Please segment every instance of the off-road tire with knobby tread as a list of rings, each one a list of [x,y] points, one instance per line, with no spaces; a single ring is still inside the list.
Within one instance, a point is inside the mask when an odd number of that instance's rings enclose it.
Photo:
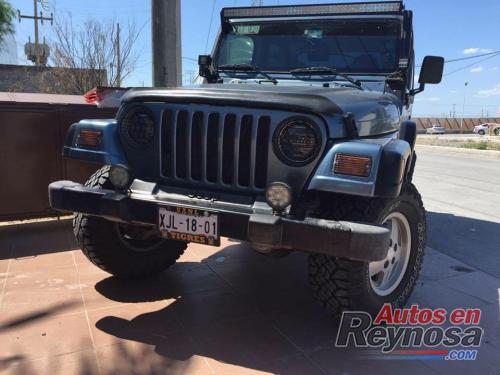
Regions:
[[[344,196],[327,203],[323,217],[335,220],[345,220],[380,223],[392,212],[397,211],[403,213],[409,222],[411,234],[411,245],[409,262],[401,282],[393,292],[383,297],[375,293],[371,285],[369,274],[369,263],[340,258],[321,254],[313,254],[309,256],[309,283],[316,297],[324,308],[334,316],[340,315],[343,310],[357,310],[366,311],[372,314],[376,314],[384,303],[390,303],[395,309],[404,306],[414,287],[419,274],[423,259],[426,242],[426,216],[421,197],[415,186],[409,182],[405,182],[399,196],[393,199],[380,199]]]
[[[123,235],[119,229],[119,224],[100,217],[75,213],[73,221],[74,234],[83,253],[93,264],[105,271],[122,278],[144,278],[152,276],[161,272],[174,264],[187,247],[187,243],[152,237],[147,247],[138,250],[131,244],[130,239],[124,239]],[[92,175],[85,185],[89,187],[98,187],[106,189],[113,189],[108,177],[109,171],[109,166],[105,166]]]
[[[413,152],[413,156],[412,156],[411,160],[406,177],[406,182],[411,183],[412,181],[416,163],[417,159],[417,155],[416,152]]]

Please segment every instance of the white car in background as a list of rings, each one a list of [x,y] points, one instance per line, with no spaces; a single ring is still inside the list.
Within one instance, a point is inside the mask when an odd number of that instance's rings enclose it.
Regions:
[[[486,123],[475,126],[474,125],[473,133],[481,135],[484,135],[488,133],[489,131],[490,126],[494,124],[492,124],[491,124]]]
[[[445,134],[445,127],[444,127],[440,125],[432,125],[432,126],[426,129],[426,134]]]

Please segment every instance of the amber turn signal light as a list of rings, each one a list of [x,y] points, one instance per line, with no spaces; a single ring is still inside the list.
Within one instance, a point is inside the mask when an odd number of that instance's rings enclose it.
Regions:
[[[80,146],[86,146],[95,147],[99,145],[101,141],[102,133],[101,131],[87,130],[80,130],[78,136],[77,140],[77,144]]]
[[[340,174],[361,177],[369,177],[371,170],[371,158],[364,156],[360,156],[337,153],[335,157],[333,168],[333,172],[336,174]]]

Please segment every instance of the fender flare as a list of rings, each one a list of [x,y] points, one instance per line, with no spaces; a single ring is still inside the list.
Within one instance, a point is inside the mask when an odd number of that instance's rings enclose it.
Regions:
[[[105,120],[82,120],[71,125],[68,131],[62,153],[64,157],[82,161],[104,165],[120,164],[126,166],[129,164],[126,158],[119,140],[118,135],[117,122],[113,119]],[[96,146],[86,146],[78,144],[79,134],[81,130],[91,130],[101,132],[100,143]]]

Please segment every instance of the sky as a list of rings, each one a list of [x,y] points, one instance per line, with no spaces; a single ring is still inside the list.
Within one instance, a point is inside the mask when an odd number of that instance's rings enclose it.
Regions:
[[[498,17],[500,13],[500,0],[406,0],[405,5],[414,12],[414,25],[416,62],[418,66],[425,55],[441,55],[447,60],[500,50],[500,31]],[[500,55],[481,61],[487,57],[446,64],[443,82],[438,85],[427,85],[424,92],[416,96],[413,113],[417,116],[449,116],[454,114],[458,117],[496,116],[500,116]],[[81,25],[88,17],[117,22],[124,25],[133,20],[142,30],[135,48],[140,56],[136,69],[123,83],[127,86],[151,86],[151,19],[150,0],[44,0],[49,10],[54,12],[54,18],[63,17],[70,11],[75,25]],[[183,84],[188,84],[197,71],[197,56],[211,51],[220,23],[219,12],[223,6],[249,6],[252,0],[181,0]],[[21,23],[15,22],[18,64],[30,64],[24,57],[23,47],[30,35],[33,41],[33,21],[23,19]],[[264,5],[316,3],[328,3],[336,0],[263,0]],[[18,9],[24,14],[33,14],[33,0],[9,0],[14,9]],[[40,27],[41,35],[45,36],[48,42],[53,39],[52,28],[48,22]],[[460,69],[474,63],[465,69]]]

